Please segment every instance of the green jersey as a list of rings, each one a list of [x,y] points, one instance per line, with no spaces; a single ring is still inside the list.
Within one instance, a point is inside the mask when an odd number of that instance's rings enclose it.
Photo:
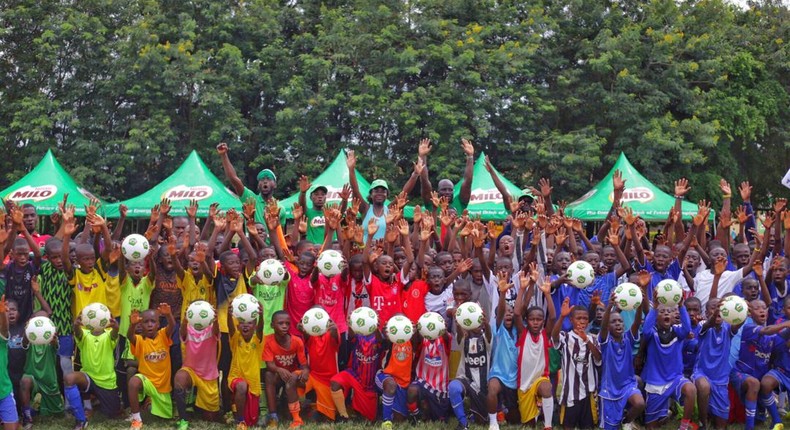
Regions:
[[[12,393],[13,389],[8,370],[8,338],[0,336],[0,399],[4,398]]]
[[[306,239],[310,242],[316,244],[323,244],[325,237],[325,219],[322,211],[317,210],[312,207],[312,203],[308,203],[308,207],[305,211],[307,222],[307,228]]]
[[[117,344],[117,339],[112,339],[110,329],[106,330],[98,336],[93,335],[89,330],[83,328],[81,340],[75,336],[76,345],[80,350],[82,369],[98,387],[108,390],[113,390],[117,388],[116,376],[114,362],[114,351]]]
[[[43,415],[54,415],[62,413],[64,410],[63,400],[60,394],[57,373],[58,361],[56,347],[50,344],[42,345],[36,345],[30,344],[27,353],[24,374],[31,377],[35,384],[35,390],[42,394],[41,400],[40,413]]]
[[[252,198],[255,200],[255,207],[256,209],[254,217],[256,223],[260,223],[266,226],[265,219],[265,211],[267,204],[260,195],[249,189],[245,187],[240,199],[243,204],[247,199]],[[284,227],[286,222],[285,215],[285,211],[280,210],[280,224]]]
[[[149,305],[151,293],[154,287],[154,283],[150,281],[150,277],[144,276],[136,286],[130,276],[126,276],[121,288],[121,308],[119,328],[119,333],[125,337],[128,331],[130,323],[130,318],[132,311],[136,310],[141,311],[149,309]]]
[[[59,336],[70,335],[72,331],[72,325],[73,321],[72,312],[72,298],[73,292],[71,287],[68,282],[68,278],[63,270],[58,270],[48,261],[44,261],[41,266],[38,278],[42,295],[50,306],[52,311],[50,318],[55,326]]]
[[[286,271],[286,278],[278,284],[270,285],[256,284],[252,285],[252,293],[258,300],[263,308],[264,328],[263,327],[264,336],[275,333],[271,325],[271,319],[274,312],[284,309],[286,290],[290,277]]]

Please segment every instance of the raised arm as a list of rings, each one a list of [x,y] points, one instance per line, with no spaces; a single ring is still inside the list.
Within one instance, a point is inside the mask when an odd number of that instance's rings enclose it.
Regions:
[[[462,147],[466,157],[466,161],[462,183],[460,188],[459,197],[460,202],[464,207],[468,205],[471,195],[474,166],[474,147],[471,142],[465,139],[462,139]]]
[[[552,340],[556,345],[559,341],[559,336],[563,323],[564,319],[570,314],[571,310],[570,302],[570,298],[566,297],[562,304],[560,315],[560,318],[553,327],[551,331],[551,336]]]
[[[431,143],[430,139],[422,139],[419,144],[418,151],[418,157],[425,166],[420,175],[421,192],[421,196],[426,205],[426,212],[427,210],[427,206],[431,200],[432,191],[433,191],[430,181],[427,161],[427,157],[431,149]]]
[[[125,222],[128,210],[127,206],[120,204],[119,207],[119,213],[120,215],[118,219],[115,227],[112,233],[112,240],[121,240],[122,236],[122,232]]]
[[[506,187],[495,172],[491,164],[488,155],[485,158],[485,167],[490,175],[493,182],[494,182],[495,186],[502,196],[503,200],[503,204],[505,209],[507,213],[511,213],[513,210],[513,199]]]
[[[236,173],[235,169],[230,161],[228,153],[229,149],[228,145],[225,143],[220,143],[217,147],[217,151],[221,159],[226,178],[230,183],[233,190],[237,195],[241,196],[244,192],[244,187],[243,183]]]
[[[366,197],[361,194],[356,176],[356,172],[355,169],[357,161],[354,150],[348,150],[346,154],[346,161],[349,172],[349,181],[353,194],[360,202],[360,212],[364,214],[368,212],[369,205],[367,202]]]

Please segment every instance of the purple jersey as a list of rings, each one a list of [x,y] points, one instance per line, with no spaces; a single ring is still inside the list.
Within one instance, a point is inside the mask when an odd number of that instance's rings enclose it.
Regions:
[[[350,373],[361,383],[363,387],[375,390],[375,378],[376,374],[381,367],[382,355],[381,343],[377,341],[375,334],[365,336],[361,335],[355,335],[351,340],[352,350],[347,370]]]
[[[772,352],[779,346],[783,346],[784,341],[779,335],[764,335],[759,332],[765,327],[753,324],[747,324],[743,327],[741,339],[741,345],[738,359],[734,367],[739,371],[756,378],[761,379],[770,368],[770,361]]]

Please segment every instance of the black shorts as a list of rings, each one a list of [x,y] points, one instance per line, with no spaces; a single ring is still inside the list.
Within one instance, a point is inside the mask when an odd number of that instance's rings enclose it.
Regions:
[[[561,424],[565,427],[571,427],[583,429],[594,428],[592,407],[590,394],[586,398],[575,403],[572,407],[562,406],[561,419]]]
[[[484,423],[488,422],[488,417],[486,401],[487,399],[487,394],[483,392],[477,391],[473,388],[468,380],[464,378],[458,378],[457,380],[463,384],[464,390],[464,397],[468,400],[471,412],[476,416],[474,421]]]
[[[498,395],[498,400],[502,405],[505,408],[509,411],[518,411],[518,398],[517,389],[511,388],[501,384],[501,389]]]
[[[425,409],[423,412],[429,420],[446,422],[450,414],[450,402],[447,393],[441,393],[431,388],[423,381],[418,379],[412,383],[413,386],[417,386],[419,389],[419,398],[421,402],[427,402],[427,412]]]
[[[86,374],[88,381],[88,388],[83,392],[86,394],[93,394],[99,402],[99,410],[106,416],[112,418],[116,418],[120,416],[122,411],[121,406],[120,392],[116,389],[111,390],[102,388],[96,385],[92,379]]]

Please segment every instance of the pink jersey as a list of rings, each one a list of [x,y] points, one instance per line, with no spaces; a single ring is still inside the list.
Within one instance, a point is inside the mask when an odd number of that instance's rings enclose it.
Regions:
[[[290,275],[290,280],[286,292],[285,308],[291,319],[291,323],[289,333],[300,338],[304,337],[298,329],[297,326],[306,311],[312,307],[314,303],[314,290],[311,283],[310,274],[303,278],[299,276],[299,272],[297,266],[287,262],[286,267]]]
[[[434,341],[423,339],[418,362],[416,366],[415,373],[416,378],[425,383],[428,387],[441,393],[447,393],[449,380],[449,353],[450,345],[446,344],[444,338],[440,337]]]
[[[318,285],[315,291],[315,304],[320,305],[325,309],[334,323],[335,323],[340,334],[345,333],[348,329],[346,317],[345,300],[346,294],[345,287],[347,283],[343,282],[340,276],[327,277],[319,273],[318,281]]]
[[[214,380],[218,378],[218,365],[217,360],[218,336],[214,336],[212,325],[202,330],[196,330],[188,324],[187,329],[187,337],[185,341],[185,351],[186,355],[184,361],[183,366],[192,369],[198,377],[204,380]]]

